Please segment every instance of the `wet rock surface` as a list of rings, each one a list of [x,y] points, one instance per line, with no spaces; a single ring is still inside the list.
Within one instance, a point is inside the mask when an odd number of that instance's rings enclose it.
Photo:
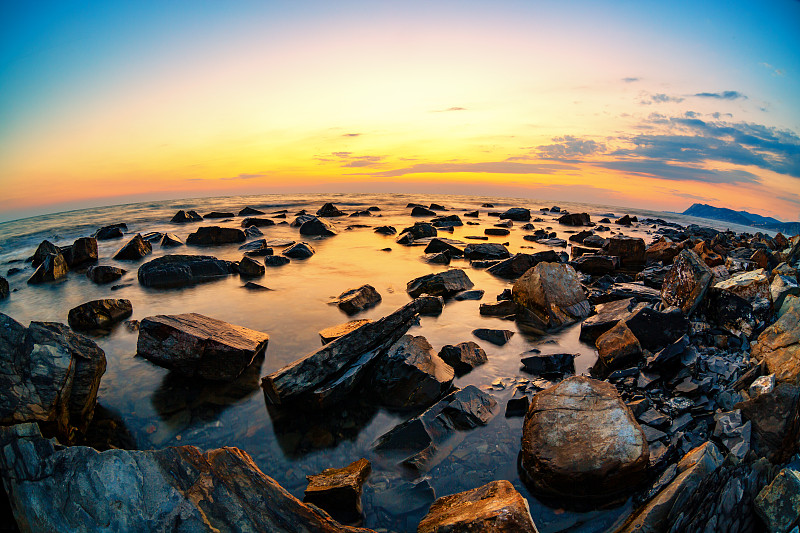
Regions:
[[[241,229],[216,226],[205,226],[199,228],[193,233],[188,236],[186,240],[186,244],[199,245],[219,245],[233,243],[243,242],[247,239],[245,234]]]
[[[27,284],[36,284],[54,281],[66,277],[69,270],[66,261],[61,253],[51,254],[44,255],[42,261],[28,280]]]
[[[438,296],[449,297],[461,291],[470,289],[474,286],[472,282],[464,271],[460,269],[453,269],[435,274],[431,274],[409,281],[407,285],[407,291],[409,295],[415,298],[421,295]]]
[[[488,360],[486,353],[479,345],[471,341],[467,341],[454,345],[447,345],[443,346],[438,355],[442,360],[453,368],[457,376],[465,374],[469,372],[476,367],[486,363]]]
[[[152,252],[152,246],[150,242],[143,239],[142,234],[138,234],[115,253],[114,259],[123,260],[129,260],[133,261],[141,259]]]
[[[233,271],[230,263],[211,256],[185,255],[165,255],[143,264],[138,270],[138,277],[139,283],[146,287],[161,288],[171,288],[187,286],[206,282],[230,275]]]
[[[363,485],[371,471],[371,465],[368,460],[362,458],[343,468],[331,468],[323,470],[320,474],[307,476],[308,485],[304,492],[304,502],[311,503],[323,509],[335,519],[344,523],[351,523],[357,521],[363,513],[361,498]]]
[[[539,263],[523,275],[512,287],[512,300],[527,311],[524,317],[517,315],[517,319],[536,329],[544,330],[561,327],[574,323],[589,315],[590,306],[576,273],[571,266],[560,263]]]
[[[349,315],[355,314],[378,304],[382,298],[375,288],[371,285],[366,284],[358,288],[346,291],[339,295],[335,301],[338,307],[343,311]]]
[[[74,308],[69,311],[68,320],[69,325],[74,329],[79,331],[108,329],[115,324],[131,316],[133,309],[130,300],[124,299],[103,299],[87,302]]]

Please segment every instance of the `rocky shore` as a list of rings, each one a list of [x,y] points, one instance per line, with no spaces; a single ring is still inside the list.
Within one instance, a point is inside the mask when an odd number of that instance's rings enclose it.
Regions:
[[[167,296],[187,286],[199,294],[216,280],[238,276],[248,289],[270,290],[259,281],[275,270],[325,258],[325,243],[349,231],[365,231],[383,246],[387,239],[433,266],[430,274],[396,281],[408,297],[400,307],[387,310],[385,289],[365,279],[329,300],[351,321],[319,330],[322,346],[263,376],[260,369],[276,331],[260,331],[188,310],[130,320],[138,301],[119,298],[91,299],[68,311],[68,324],[32,321],[27,327],[0,311],[0,473],[7,498],[9,531],[396,531],[442,532],[562,530],[540,517],[526,495],[559,512],[584,513],[615,508],[614,517],[589,531],[646,532],[717,531],[794,531],[800,526],[800,236],[741,234],[626,215],[601,219],[563,209],[516,206],[501,211],[478,205],[458,213],[444,205],[407,204],[404,227],[386,225],[380,206],[350,212],[328,202],[315,211],[291,213],[246,205],[204,215],[181,209],[169,222],[176,231],[127,234],[126,223],[113,223],[63,246],[44,240],[24,265],[0,280],[0,300],[84,277],[106,287],[131,272],[143,289]],[[168,370],[168,377],[194,388],[259,387],[275,430],[297,438],[281,447],[330,446],[342,436],[314,434],[312,421],[325,419],[341,435],[358,431],[381,410],[399,421],[376,436],[362,458],[308,472],[302,501],[273,479],[279,472],[262,471],[248,452],[220,441],[213,450],[184,445],[139,450],[121,443],[125,433],[97,407],[98,392],[109,362],[97,339],[123,324],[137,335],[136,356]],[[474,445],[472,436],[501,419],[518,420],[519,433],[494,449],[517,458],[514,472],[464,490],[436,494],[430,483],[432,473],[458,468],[457,456],[479,463],[493,461],[488,443]],[[443,317],[448,307],[471,301],[492,327],[461,328],[459,343],[437,345],[415,331],[422,317]],[[459,382],[492,363],[492,350],[521,337],[543,341],[519,356],[519,373],[510,381],[476,385]],[[597,357],[589,371],[576,374],[575,353],[547,350],[547,338],[573,327]],[[479,271],[500,280],[505,290],[491,295],[475,281]],[[297,241],[269,238],[270,228],[282,225],[297,233]],[[481,224],[487,226],[460,241],[445,235]],[[520,235],[531,251],[494,241]],[[235,262],[212,254],[232,246],[242,258]],[[123,243],[106,256],[97,240]],[[124,260],[126,269],[106,263]]]

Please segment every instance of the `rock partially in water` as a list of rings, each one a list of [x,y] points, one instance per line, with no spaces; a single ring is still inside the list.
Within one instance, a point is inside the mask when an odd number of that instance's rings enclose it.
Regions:
[[[467,245],[464,250],[464,256],[468,259],[486,260],[497,259],[505,259],[511,256],[508,250],[504,245],[497,243],[478,243]]]
[[[421,306],[419,312],[420,315],[425,316],[437,316],[441,314],[445,304],[443,296],[421,296],[416,299],[421,302]]]
[[[0,428],[0,443],[5,451],[0,460],[3,475],[17,523],[31,531],[207,531],[211,529],[222,532],[261,531],[288,533],[303,531],[326,533],[369,533],[369,530],[343,526],[318,509],[302,504],[271,478],[261,472],[246,452],[228,447],[202,452],[194,446],[171,447],[156,451],[112,450],[101,452],[82,446],[64,448],[42,438],[34,424]]]
[[[264,263],[266,267],[276,267],[285,265],[289,263],[290,259],[286,257],[278,255],[267,255],[264,259]]]
[[[363,513],[361,497],[364,483],[371,472],[371,463],[366,459],[362,458],[343,468],[327,468],[319,474],[306,476],[308,484],[304,492],[304,502],[311,503],[326,511],[335,519],[344,523],[351,523],[357,521]]]
[[[186,244],[201,245],[219,245],[223,244],[245,242],[246,236],[244,232],[237,228],[231,228],[216,226],[204,226],[197,228],[195,233],[190,234],[186,240]]]
[[[329,222],[316,217],[303,223],[300,227],[299,231],[301,235],[316,236],[332,236],[337,234],[335,227]]]
[[[686,316],[691,315],[703,299],[713,279],[713,274],[707,265],[692,250],[683,250],[676,258],[670,271],[665,278],[661,293],[664,304],[668,306],[678,306]]]
[[[374,229],[374,232],[379,234],[386,235],[393,235],[397,233],[397,229],[392,226],[379,226]]]
[[[561,224],[572,226],[587,226],[591,224],[590,217],[588,213],[570,213],[560,216],[557,221]]]
[[[756,498],[754,504],[757,512],[771,532],[787,532],[800,523],[800,471],[788,467],[781,470],[769,485],[763,488]]]
[[[482,328],[472,330],[473,335],[481,339],[496,345],[501,346],[506,344],[515,333],[509,330],[505,330]]]
[[[449,297],[460,291],[471,289],[473,284],[465,272],[460,269],[451,269],[440,273],[430,274],[409,281],[407,285],[407,291],[409,295],[415,298],[424,294],[432,296],[436,296]]]
[[[800,384],[800,297],[790,295],[786,298],[782,307],[778,312],[777,321],[762,332],[752,347],[752,354],[757,360],[766,362],[769,373],[775,374],[777,380],[796,384]]]
[[[120,279],[128,271],[117,267],[103,265],[89,267],[86,273],[87,278],[88,278],[95,283],[100,284],[106,284]]]
[[[518,253],[488,268],[487,271],[492,274],[507,279],[517,279],[531,268],[542,262],[560,262],[558,254],[552,250],[540,252],[532,254]]]
[[[65,444],[73,442],[76,434],[85,432],[93,416],[100,380],[106,368],[105,353],[89,338],[76,334],[63,324],[44,322],[32,322],[27,329],[6,315],[0,313],[0,424],[5,425],[26,422],[38,422],[49,436],[56,436]]]
[[[44,257],[42,262],[30,277],[27,282],[29,284],[35,284],[53,281],[66,277],[69,269],[65,260],[62,254],[58,253],[56,254],[49,254]]]
[[[232,218],[235,216],[233,212],[222,212],[214,211],[203,216],[203,218],[208,219],[215,219]]]
[[[324,217],[337,217],[346,215],[346,213],[338,209],[334,204],[330,203],[326,203],[316,212],[317,216]]]
[[[298,242],[289,247],[282,252],[282,255],[289,258],[296,259],[306,259],[314,255],[315,251],[313,247],[306,242]]]
[[[114,254],[113,258],[119,260],[130,260],[135,261],[141,259],[152,252],[152,244],[148,241],[144,240],[141,234],[138,234],[122,247]]]
[[[8,281],[4,278],[0,276],[0,300],[4,299],[9,297],[10,293],[10,289]]]
[[[498,316],[502,317],[515,315],[518,309],[518,305],[512,301],[506,300],[505,300],[494,303],[490,303],[480,304],[479,313],[484,316]]]
[[[183,211],[185,210],[180,210],[172,217],[171,222],[174,223],[179,223],[198,222],[203,220],[203,217],[193,210]]]
[[[596,342],[598,353],[598,361],[600,365],[595,367],[599,375],[604,376],[613,370],[624,368],[636,363],[642,354],[642,348],[639,341],[623,320],[613,327],[598,338]]]
[[[613,327],[619,322],[629,317],[633,306],[633,298],[621,299],[597,305],[595,309],[595,314],[584,320],[581,324],[580,339],[586,342],[594,343],[598,337]]]
[[[411,216],[415,216],[430,217],[436,216],[436,212],[421,206],[414,206],[411,212]]]
[[[631,491],[644,479],[649,458],[649,450],[645,434],[613,385],[577,375],[535,395],[524,422],[520,468],[526,482],[541,494],[568,500],[611,500]]]
[[[439,352],[439,357],[454,369],[456,375],[459,376],[466,374],[476,367],[486,363],[488,360],[486,353],[479,345],[472,341],[468,341],[453,345],[444,345]]]
[[[168,232],[164,234],[160,242],[161,247],[173,247],[185,245],[184,244],[183,240],[176,235]]]
[[[340,294],[335,301],[340,309],[349,315],[355,314],[378,304],[381,300],[381,296],[372,285],[366,284],[355,289],[351,289]]]
[[[232,273],[231,265],[227,262],[211,256],[181,255],[165,255],[143,264],[138,271],[138,279],[141,284],[147,287],[160,288],[170,288],[187,286],[210,281],[227,276]]]
[[[334,326],[329,327],[319,331],[319,334],[323,345],[346,335],[364,325],[373,322],[369,319],[358,319]]]
[[[144,318],[140,323],[139,335],[137,343],[137,354],[160,366],[173,370],[186,377],[197,377],[214,381],[228,381],[236,378],[260,355],[266,350],[269,338],[268,334],[194,313],[177,315],[160,315]]]
[[[512,287],[512,300],[527,311],[522,317],[518,312],[516,319],[535,329],[542,330],[562,327],[578,321],[588,316],[591,308],[575,271],[571,266],[561,263],[539,263],[523,275]]]
[[[265,267],[257,261],[245,255],[239,262],[238,265],[239,274],[244,277],[259,277],[265,275]]]
[[[615,235],[606,240],[603,246],[604,251],[611,256],[619,257],[621,267],[628,269],[641,269],[645,262],[645,244],[643,239],[619,235]]]
[[[84,303],[74,308],[69,311],[68,320],[69,325],[74,329],[80,331],[86,331],[102,329],[107,329],[132,315],[133,310],[130,300],[124,299],[102,299]]]
[[[38,267],[49,254],[60,254],[62,249],[47,240],[43,240],[38,246],[30,260],[34,267]]]
[[[400,236],[397,240],[398,243],[403,244],[412,244],[414,240],[430,237],[436,237],[438,233],[437,229],[429,223],[425,222],[416,222],[413,226],[407,227],[402,230]],[[408,242],[404,241],[400,242],[404,237],[408,239]]]
[[[93,236],[98,240],[109,240],[123,237],[124,234],[123,231],[128,229],[126,223],[118,223],[99,228]]]
[[[98,253],[97,240],[92,237],[83,237],[78,239],[70,246],[62,250],[67,265],[71,268],[88,263],[98,261]]]
[[[248,206],[245,207],[238,212],[238,216],[243,216],[262,215],[266,213],[258,209]]]
[[[275,222],[271,219],[262,217],[247,217],[242,222],[241,227],[246,228],[255,226],[256,227],[263,227],[274,226]]]
[[[531,214],[529,209],[518,207],[514,207],[516,208],[511,208],[504,212],[500,214],[499,218],[504,219],[527,222],[531,219]]]
[[[574,358],[580,354],[568,353],[558,353],[542,354],[536,349],[520,354],[525,356],[521,360],[524,370],[534,375],[546,377],[556,377],[575,373]]]
[[[537,533],[527,502],[508,480],[491,482],[478,488],[440,498],[436,500],[418,526],[418,533],[470,533],[475,532],[500,533]]]

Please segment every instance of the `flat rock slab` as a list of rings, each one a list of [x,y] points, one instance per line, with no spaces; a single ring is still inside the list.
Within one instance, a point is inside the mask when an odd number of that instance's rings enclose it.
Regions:
[[[74,308],[69,311],[68,320],[70,327],[76,330],[88,330],[107,329],[119,322],[132,315],[133,310],[130,300],[124,299],[102,299],[84,303]]]
[[[143,264],[138,271],[138,280],[142,286],[157,288],[171,288],[180,287],[202,283],[230,275],[232,272],[231,263],[211,256],[183,255],[165,255]]]
[[[409,295],[415,298],[423,294],[434,296],[450,297],[459,292],[465,290],[470,289],[474,286],[472,282],[464,271],[460,269],[452,269],[439,273],[426,275],[409,281],[407,285],[407,291]]]
[[[334,326],[329,327],[319,331],[319,333],[323,345],[350,333],[355,330],[364,325],[373,322],[369,319],[361,319],[357,320],[354,320]]]
[[[304,502],[312,503],[323,509],[340,522],[349,523],[358,520],[362,514],[362,504],[361,499],[363,484],[371,472],[371,463],[366,459],[362,458],[343,468],[329,468],[324,470],[319,474],[306,476],[308,481],[308,485],[304,492]]]
[[[436,500],[418,526],[417,533],[470,533],[474,532],[501,533],[537,533],[527,502],[508,480],[500,480],[491,482],[478,488],[440,498]]]
[[[144,318],[140,323],[137,352],[141,356],[160,366],[168,368],[188,377],[199,377],[210,380],[221,381],[232,380],[238,376],[252,363],[255,358],[266,350],[269,338],[268,334],[194,313],[176,315],[160,315]]]

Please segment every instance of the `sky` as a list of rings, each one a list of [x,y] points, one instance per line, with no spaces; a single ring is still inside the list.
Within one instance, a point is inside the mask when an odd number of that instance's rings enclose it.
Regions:
[[[697,201],[792,220],[800,220],[800,0],[760,2],[530,1],[238,2],[207,1],[61,2],[2,2],[0,12],[0,221],[82,207],[165,199],[244,194],[308,192],[422,192],[526,197],[680,211]]]

